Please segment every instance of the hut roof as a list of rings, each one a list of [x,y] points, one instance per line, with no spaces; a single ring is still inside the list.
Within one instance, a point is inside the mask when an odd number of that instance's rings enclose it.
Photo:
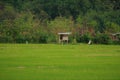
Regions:
[[[70,32],[61,32],[57,34],[62,35],[63,34],[64,35],[68,35],[72,33]]]
[[[120,33],[120,32],[116,33],[111,34],[113,35],[119,35]]]

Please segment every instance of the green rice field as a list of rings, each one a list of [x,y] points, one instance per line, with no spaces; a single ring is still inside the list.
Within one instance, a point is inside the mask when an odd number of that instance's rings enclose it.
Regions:
[[[118,45],[95,45],[79,44],[75,45],[67,44],[69,45],[51,44],[0,44],[0,80],[120,80],[120,46]]]

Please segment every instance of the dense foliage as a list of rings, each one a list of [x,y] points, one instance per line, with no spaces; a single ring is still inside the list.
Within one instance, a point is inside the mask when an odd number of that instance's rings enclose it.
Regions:
[[[71,38],[74,38],[70,40],[72,40],[76,39],[79,42],[88,42],[89,39],[94,38],[92,37],[97,38],[96,36],[103,37],[95,34],[99,33],[107,35],[120,32],[120,0],[0,0],[0,42],[20,43],[24,43],[27,41],[33,43],[44,43],[57,42],[57,33],[60,32],[72,32]],[[109,39],[108,36],[102,36],[107,38],[104,39]],[[107,43],[105,42],[101,42],[97,41],[97,43]],[[89,33],[91,35],[85,35]]]

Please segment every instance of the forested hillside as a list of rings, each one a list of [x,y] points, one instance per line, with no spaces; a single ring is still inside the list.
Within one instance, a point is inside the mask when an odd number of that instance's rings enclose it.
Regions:
[[[0,0],[0,42],[4,43],[8,42],[13,43],[24,43],[27,41],[31,43],[44,43],[57,42],[57,33],[60,32],[72,32],[72,34],[70,37],[70,42],[74,42],[74,38],[77,42],[88,42],[89,39],[93,39],[95,43],[108,43],[109,35],[110,34],[119,33],[120,31],[120,0]],[[102,41],[98,41],[101,37],[103,38],[103,42]],[[120,40],[120,37],[117,38]]]

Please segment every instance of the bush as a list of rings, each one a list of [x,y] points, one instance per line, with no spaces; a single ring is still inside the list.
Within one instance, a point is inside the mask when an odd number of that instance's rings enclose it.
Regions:
[[[46,35],[48,34],[41,34],[39,38],[39,43],[47,43],[48,36]]]
[[[112,44],[119,45],[120,45],[120,41],[112,41]]]
[[[15,39],[16,43],[25,43],[25,39],[23,38],[18,37],[18,38]]]
[[[12,43],[13,41],[12,37],[8,36],[0,36],[0,43]]]
[[[6,37],[0,36],[0,43],[4,43],[8,42],[8,38]]]
[[[53,34],[49,34],[48,38],[47,39],[47,43],[53,43],[58,42],[56,40],[56,36]]]
[[[20,36],[15,39],[16,43],[26,43],[26,41],[29,42],[31,42],[31,38],[29,37]]]
[[[109,35],[100,33],[101,34],[95,34],[97,35],[93,38],[93,42],[97,44],[110,44],[110,40],[111,42]]]
[[[77,35],[76,39],[78,43],[83,42],[84,43],[88,43],[89,41],[89,39],[90,41],[92,37],[87,33],[85,34],[84,34],[80,36]]]

